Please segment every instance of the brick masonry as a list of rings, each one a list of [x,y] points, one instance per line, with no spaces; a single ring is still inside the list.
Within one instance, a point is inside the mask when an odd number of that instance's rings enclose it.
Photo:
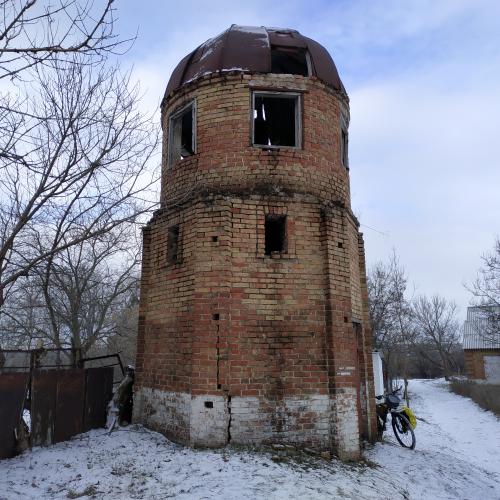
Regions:
[[[464,350],[466,370],[468,377],[472,379],[481,379],[486,380],[487,378],[485,370],[485,358],[498,357],[500,360],[500,349],[493,349],[468,349]],[[500,374],[494,379],[500,378]]]
[[[334,451],[343,458],[357,458],[360,451],[360,437],[375,438],[373,379],[363,240],[350,207],[349,173],[340,160],[340,115],[349,120],[347,95],[329,88],[312,76],[227,74],[207,76],[184,86],[166,99],[162,108],[162,125],[164,133],[161,207],[144,230],[143,257],[137,363],[135,418],[173,439],[195,446],[219,446],[228,443],[288,443]],[[268,150],[251,145],[251,96],[254,89],[300,92],[302,115],[302,147]],[[168,124],[170,114],[188,102],[196,102],[197,153],[168,166]],[[265,256],[265,214],[286,214],[286,251]],[[179,224],[178,252],[174,263],[167,258],[168,229]]]

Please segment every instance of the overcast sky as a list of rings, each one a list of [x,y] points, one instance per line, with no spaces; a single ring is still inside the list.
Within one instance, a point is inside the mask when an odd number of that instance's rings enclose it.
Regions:
[[[144,106],[157,109],[173,68],[181,58],[207,39],[216,35],[233,24],[275,26],[293,28],[323,44],[332,55],[351,100],[350,157],[352,205],[361,222],[366,244],[368,264],[387,259],[392,249],[396,251],[418,293],[438,293],[456,301],[463,315],[471,297],[462,284],[472,281],[480,264],[480,256],[493,247],[495,237],[500,236],[500,0],[471,0],[317,1],[313,0],[261,1],[172,1],[150,0],[141,4],[135,0],[117,1],[118,27],[122,35],[138,32],[138,39],[123,61],[133,64],[145,96]]]

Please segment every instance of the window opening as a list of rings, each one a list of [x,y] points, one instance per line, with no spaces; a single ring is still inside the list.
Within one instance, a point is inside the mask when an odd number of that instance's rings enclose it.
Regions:
[[[254,124],[253,131],[254,135],[253,140],[253,145],[266,146],[286,146],[299,147],[299,96],[288,94],[254,94],[253,120]]]
[[[342,165],[347,168],[348,166],[348,135],[347,126],[344,121],[345,120],[342,120],[341,125],[341,145],[340,143],[341,157]]]
[[[271,73],[284,74],[293,74],[305,76],[309,76],[310,72],[309,69],[307,51],[295,48],[279,47],[271,47]]]
[[[265,254],[270,256],[272,252],[286,252],[286,215],[267,215],[265,221]]]
[[[194,154],[195,152],[195,113],[194,104],[192,103],[171,116],[169,123],[170,136],[169,139],[169,164],[171,165],[176,162]]]
[[[178,256],[179,246],[179,224],[169,227],[168,231],[167,250],[167,258],[168,264],[175,264],[178,260],[179,254]]]

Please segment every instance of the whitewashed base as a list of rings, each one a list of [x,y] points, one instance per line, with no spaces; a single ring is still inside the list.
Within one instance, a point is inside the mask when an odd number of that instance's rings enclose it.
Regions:
[[[359,452],[358,420],[355,390],[345,390],[338,394],[338,402],[325,395],[313,395],[305,397],[286,397],[278,401],[266,401],[256,397],[231,397],[230,402],[226,396],[214,395],[193,395],[139,387],[134,394],[134,422],[141,423],[164,434],[171,439],[196,447],[220,447],[230,442],[236,444],[254,444],[277,443],[305,446],[321,450],[333,450],[341,456],[355,457]]]

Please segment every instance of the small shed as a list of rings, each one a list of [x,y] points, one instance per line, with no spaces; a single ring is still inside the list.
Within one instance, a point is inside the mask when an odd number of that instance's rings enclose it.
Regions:
[[[490,334],[486,334],[487,329],[485,323],[486,319],[480,307],[469,307],[467,313],[467,317],[463,327],[463,346],[465,358],[466,370],[468,378],[484,380],[490,383],[500,384],[500,336],[496,339]]]

